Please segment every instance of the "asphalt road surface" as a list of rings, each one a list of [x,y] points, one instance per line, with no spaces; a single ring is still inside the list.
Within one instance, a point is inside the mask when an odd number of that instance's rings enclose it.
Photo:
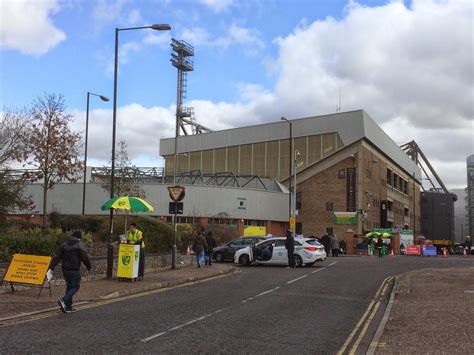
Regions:
[[[449,258],[387,257],[382,259],[363,257],[330,258],[314,266],[291,270],[281,267],[255,266],[241,269],[240,273],[166,291],[131,297],[118,301],[79,308],[75,314],[52,313],[41,319],[0,327],[0,353],[153,353],[182,354],[251,353],[255,354],[286,353],[314,354],[319,353],[338,353],[350,335],[354,336],[346,351],[350,350],[356,340],[360,340],[356,353],[364,352],[376,329],[378,315],[364,327],[360,327],[360,334],[365,330],[365,335],[354,334],[354,330],[365,313],[384,280],[389,276],[411,270],[432,267],[450,267],[474,265],[474,258]],[[383,303],[378,312],[383,312]]]

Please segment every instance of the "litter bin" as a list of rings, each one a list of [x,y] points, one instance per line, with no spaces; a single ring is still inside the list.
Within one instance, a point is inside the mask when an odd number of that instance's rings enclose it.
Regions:
[[[129,244],[125,244],[121,243],[119,247],[117,276],[120,281],[136,281],[138,275],[140,252],[140,245]]]

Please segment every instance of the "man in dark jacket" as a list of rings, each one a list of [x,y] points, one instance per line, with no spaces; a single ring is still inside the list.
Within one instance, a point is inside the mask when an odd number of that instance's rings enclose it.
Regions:
[[[85,247],[81,239],[81,231],[74,231],[67,241],[63,243],[58,252],[53,259],[50,268],[52,271],[61,260],[63,274],[67,285],[64,297],[58,301],[60,308],[63,313],[72,313],[76,310],[72,307],[73,301],[73,296],[77,293],[80,288],[81,277],[80,268],[82,262],[90,272],[91,264]]]
[[[193,246],[193,250],[196,256],[197,266],[199,268],[200,268],[202,263],[204,260],[204,254],[207,249],[207,243],[205,237],[205,231],[203,230],[202,232],[197,235],[195,240],[194,241]]]
[[[212,235],[212,231],[208,231],[206,237],[207,248],[206,253],[206,257],[205,264],[211,266],[212,266],[212,252],[213,250],[217,245],[216,241]]]
[[[292,268],[291,269],[295,268],[294,251],[294,247],[295,243],[293,234],[292,234],[291,230],[287,230],[286,238],[285,243],[285,248],[287,249],[288,259],[288,268]]]

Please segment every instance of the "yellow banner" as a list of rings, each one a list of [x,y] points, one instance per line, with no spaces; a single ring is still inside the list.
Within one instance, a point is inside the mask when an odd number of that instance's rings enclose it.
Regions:
[[[289,228],[293,230],[295,229],[295,226],[296,220],[295,216],[291,216],[289,222]]]
[[[119,251],[118,262],[117,277],[124,278],[132,278],[137,276],[134,275],[135,263],[138,263],[139,255],[139,248],[135,248],[135,245],[131,244],[120,244]]]
[[[51,260],[51,256],[40,256],[21,254],[15,254],[8,268],[3,281],[7,282],[27,284],[38,285],[43,285]]]
[[[266,227],[264,226],[246,226],[244,229],[244,236],[264,236],[267,234]]]

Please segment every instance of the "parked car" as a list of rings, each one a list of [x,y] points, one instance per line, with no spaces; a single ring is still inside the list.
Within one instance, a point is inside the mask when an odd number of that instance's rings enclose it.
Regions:
[[[218,262],[223,262],[228,260],[232,261],[237,250],[239,250],[246,247],[254,245],[266,239],[262,236],[246,236],[244,237],[240,237],[232,240],[223,246],[219,246],[213,249],[213,258]]]
[[[259,264],[280,265],[288,265],[287,251],[285,247],[285,238],[281,237],[273,237],[265,240],[252,246],[248,246],[237,251],[234,257],[234,262],[246,266],[250,265],[253,263]],[[310,238],[299,238],[295,240],[295,248],[294,253],[296,266],[299,267],[303,265],[311,266],[317,261],[324,261],[327,256],[323,245],[319,243],[316,239]]]

